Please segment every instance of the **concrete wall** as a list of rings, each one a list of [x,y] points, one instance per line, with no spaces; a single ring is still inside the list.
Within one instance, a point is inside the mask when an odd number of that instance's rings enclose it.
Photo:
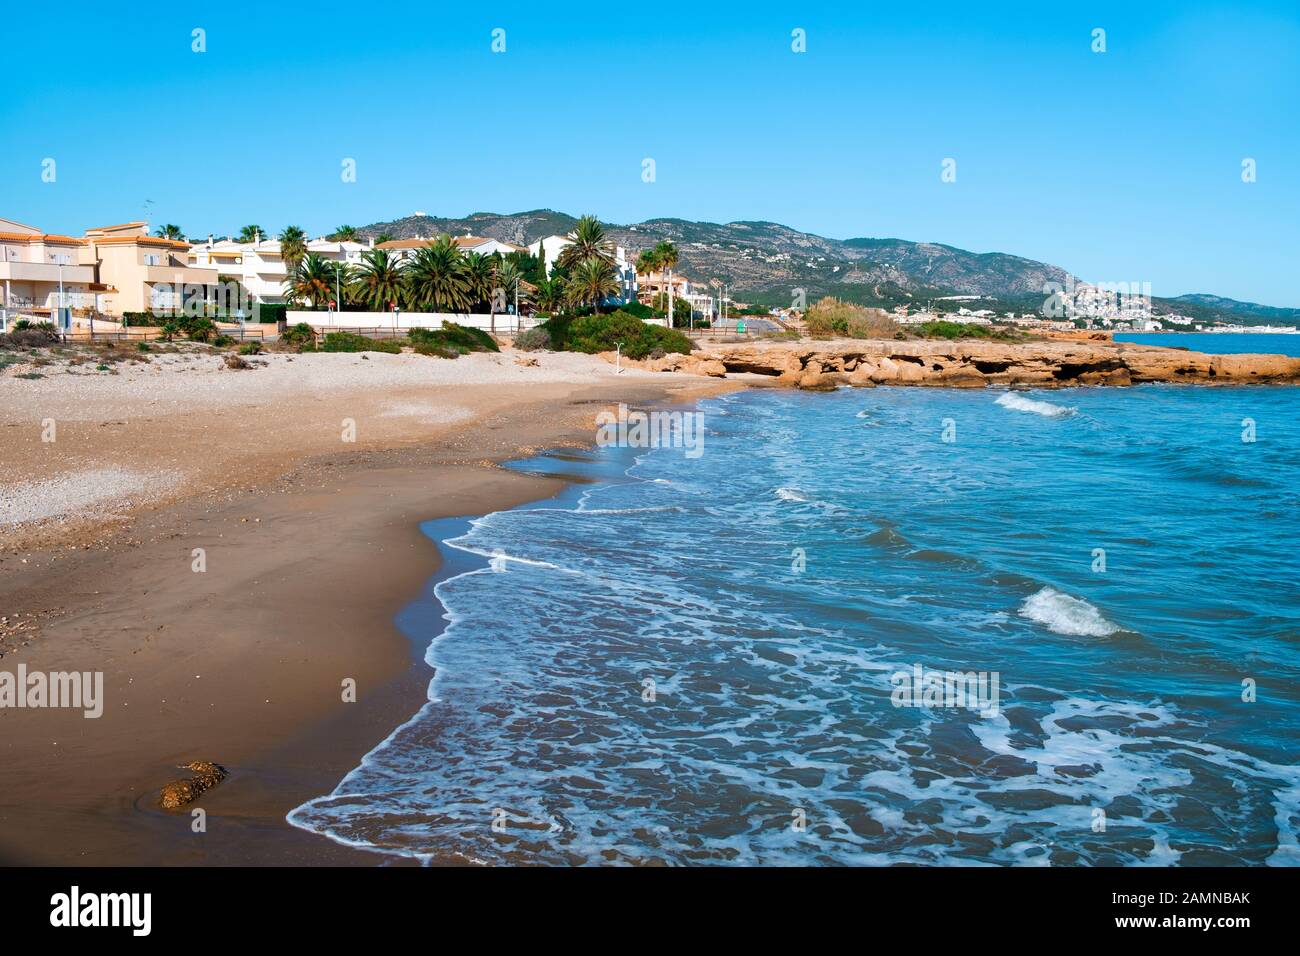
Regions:
[[[320,330],[375,329],[409,329],[415,327],[438,329],[444,320],[465,326],[501,333],[513,332],[540,324],[531,317],[525,315],[520,326],[514,315],[498,313],[494,317],[487,314],[464,314],[413,312],[332,312],[291,310],[286,313],[286,323],[290,326],[304,322]]]

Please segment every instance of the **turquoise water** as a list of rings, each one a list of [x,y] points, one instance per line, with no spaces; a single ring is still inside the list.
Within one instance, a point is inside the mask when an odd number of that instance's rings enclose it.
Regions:
[[[1300,357],[1300,334],[1220,333],[1116,333],[1113,338],[1117,341],[1180,348],[1212,354],[1277,354]]]
[[[1300,660],[1298,391],[1291,388],[1145,387],[1041,392],[878,388],[818,394],[757,390],[704,402],[705,451],[602,449],[518,466],[584,478],[557,499],[480,518],[449,544],[465,561],[435,588],[449,620],[441,634],[426,612],[404,620],[437,669],[429,702],[330,793],[293,811],[291,822],[342,841],[436,861],[571,863],[984,864],[1039,865],[1300,864]],[[997,674],[997,707],[896,706],[897,677],[916,668]]]

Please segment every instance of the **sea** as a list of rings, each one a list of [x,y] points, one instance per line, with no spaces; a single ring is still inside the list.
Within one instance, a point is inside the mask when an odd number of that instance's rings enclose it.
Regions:
[[[1115,333],[1114,341],[1187,349],[1212,354],[1273,354],[1300,357],[1300,334],[1278,333]]]
[[[693,458],[684,448],[607,447],[541,456],[510,467],[571,480],[559,497],[489,515],[425,524],[449,561],[398,621],[435,669],[426,703],[335,787],[290,812],[290,823],[336,841],[431,863],[691,865],[1300,865],[1300,488],[1300,393],[1293,387],[1146,386],[1037,391],[876,388],[814,393],[756,388],[701,402],[704,443]]]

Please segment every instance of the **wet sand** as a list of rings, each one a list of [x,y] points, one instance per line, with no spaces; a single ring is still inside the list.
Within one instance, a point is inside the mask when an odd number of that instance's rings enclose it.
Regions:
[[[610,402],[648,403],[686,399],[728,386],[674,375],[499,387],[473,397],[473,385],[434,398],[470,410],[470,417],[424,432],[395,432],[355,450],[318,454],[281,427],[243,433],[246,457],[258,469],[196,484],[205,491],[156,507],[56,535],[57,546],[26,550],[11,534],[0,569],[0,613],[33,626],[0,637],[0,670],[103,671],[105,705],[98,720],[64,709],[0,709],[0,757],[6,770],[0,793],[0,863],[88,865],[383,864],[391,858],[340,846],[287,825],[283,815],[305,799],[330,791],[359,758],[422,705],[431,671],[392,620],[438,570],[437,547],[418,528],[424,519],[485,513],[556,493],[559,482],[500,469],[494,464],[545,448],[591,444],[593,416]],[[183,811],[162,811],[156,802],[163,783],[188,775],[176,766],[194,760],[215,760],[232,775]],[[219,443],[237,440],[214,422],[205,426],[190,411],[159,421],[141,457],[160,454],[169,428]],[[200,443],[172,449],[187,463],[204,453]],[[223,445],[210,468],[229,469],[230,447]],[[344,680],[356,681],[356,703],[343,701]],[[193,571],[194,548],[205,550],[206,571]],[[358,394],[336,399],[360,408]],[[28,460],[4,464],[40,471]],[[316,409],[333,421],[339,408]],[[115,452],[130,462],[130,447]]]

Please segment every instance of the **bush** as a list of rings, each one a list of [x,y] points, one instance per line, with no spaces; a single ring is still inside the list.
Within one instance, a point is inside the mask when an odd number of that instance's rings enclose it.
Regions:
[[[463,345],[468,351],[477,351],[500,352],[499,346],[489,333],[480,329],[462,326],[453,322],[443,321],[442,330],[448,337],[449,341],[456,345]]]
[[[259,323],[285,323],[289,305],[281,303],[262,303],[257,305],[254,317]]]
[[[0,345],[6,345],[14,347],[35,348],[46,347],[57,343],[61,340],[59,334],[51,328],[44,328],[28,324],[20,329],[19,322],[15,322],[14,330],[6,335],[0,335]]]
[[[241,344],[238,350],[238,354],[243,355],[254,355],[261,354],[264,350],[262,343],[254,341]]]
[[[462,353],[457,349],[444,345],[429,341],[422,341],[414,344],[414,350],[417,354],[452,359],[458,358]]]
[[[125,327],[155,327],[160,324],[157,317],[149,312],[124,312],[122,315],[122,325]]]
[[[149,352],[151,349],[149,342],[145,341],[138,342],[136,347],[139,352]]]
[[[621,343],[623,354],[635,359],[644,358],[657,348],[670,352],[686,354],[693,350],[693,345],[687,337],[678,331],[646,323],[622,309],[608,315],[586,315],[570,319],[562,317],[553,318],[544,325],[555,348],[592,354],[614,350]]]
[[[371,351],[396,354],[401,352],[401,345],[397,341],[372,339],[355,333],[347,332],[330,332],[325,335],[319,347],[322,352],[358,352]]]
[[[478,329],[470,328],[445,320],[439,330],[416,327],[408,330],[408,337],[418,352],[421,344],[436,350],[453,351],[460,354],[482,351],[499,352],[499,347],[488,333]],[[436,351],[420,353],[423,354],[441,354]]]
[[[805,317],[805,323],[809,334],[815,337],[885,338],[893,336],[897,331],[897,326],[891,317],[881,309],[869,308],[841,301],[832,297],[825,297],[809,308]]]
[[[620,310],[641,319],[648,319],[655,317],[655,310],[648,306],[636,301],[632,301],[620,307]]]
[[[521,351],[539,351],[550,350],[552,346],[550,334],[545,327],[540,326],[521,331],[514,339],[514,347]]]
[[[923,323],[913,328],[915,334],[927,338],[941,338],[951,340],[966,338],[997,339],[1016,340],[1021,337],[1016,331],[975,324],[961,323],[945,320],[936,320]]]
[[[308,323],[298,323],[280,333],[279,340],[287,345],[299,348],[310,347],[315,343],[315,334],[313,329]]]
[[[180,328],[192,341],[203,342],[208,342],[215,338],[219,337],[217,326],[209,319],[204,318],[200,319],[180,318],[176,323]]]
[[[226,347],[234,344],[235,339],[229,335],[224,333],[217,335],[212,344],[218,347]]]

